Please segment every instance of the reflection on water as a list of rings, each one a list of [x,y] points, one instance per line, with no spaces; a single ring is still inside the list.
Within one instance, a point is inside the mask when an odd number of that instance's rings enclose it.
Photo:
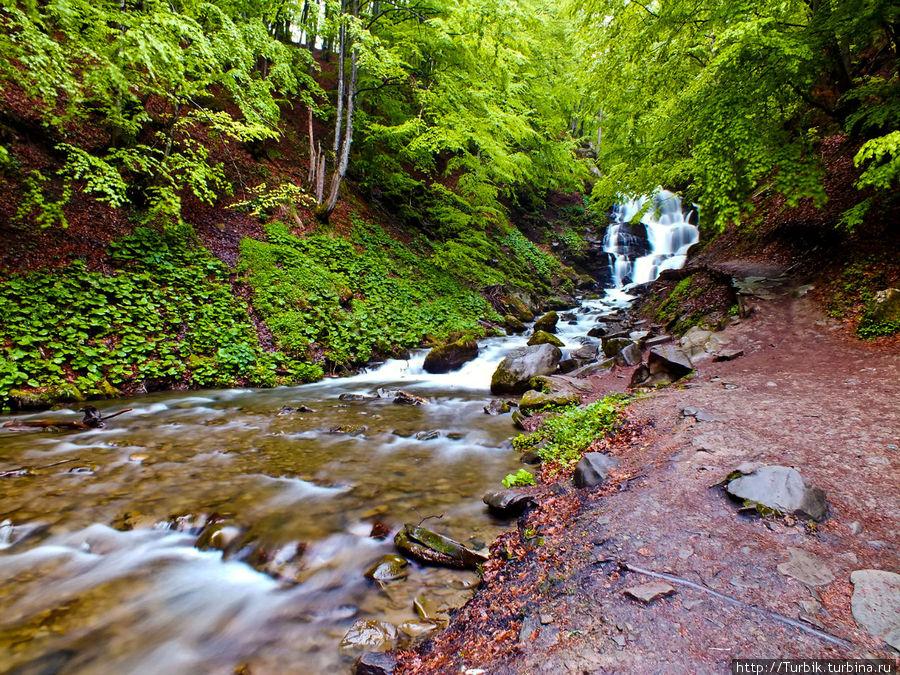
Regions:
[[[357,618],[376,618],[399,624],[416,618],[412,600],[423,594],[439,603],[462,604],[478,579],[472,573],[413,566],[409,578],[379,588],[362,574],[372,563],[393,550],[392,539],[372,539],[372,523],[384,523],[393,532],[405,522],[442,515],[431,527],[476,547],[482,547],[506,526],[488,516],[479,498],[520,465],[509,441],[513,431],[509,416],[483,415],[491,374],[503,355],[526,339],[513,337],[485,340],[479,358],[455,373],[428,376],[421,368],[424,352],[352,378],[291,388],[158,394],[128,401],[135,410],[114,420],[109,429],[63,434],[0,434],[0,471],[35,466],[33,474],[0,479],[0,671],[34,672],[227,673],[246,663],[252,673],[321,672],[346,670],[353,657],[338,650],[339,640]],[[560,338],[574,347],[601,313],[629,298],[620,296],[583,304],[574,316],[560,321]],[[400,388],[431,399],[430,406],[395,406],[390,397],[344,402],[338,395]],[[78,419],[75,411],[57,411],[32,417]],[[103,406],[115,410],[123,404],[109,401]]]

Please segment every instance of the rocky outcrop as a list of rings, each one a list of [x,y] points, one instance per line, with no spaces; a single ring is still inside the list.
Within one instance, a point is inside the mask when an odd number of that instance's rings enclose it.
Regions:
[[[633,372],[630,387],[649,386],[674,382],[689,374],[693,369],[693,365],[687,355],[674,345],[660,345],[650,349],[646,365],[642,365]]]
[[[498,366],[492,378],[491,385],[491,392],[495,394],[504,394],[508,393],[519,394],[523,393],[529,389],[530,380],[537,376],[550,374],[555,372],[562,356],[560,349],[554,345],[544,344],[517,349],[507,356]]]
[[[427,373],[438,374],[459,370],[466,363],[476,358],[479,351],[477,343],[472,339],[462,339],[454,342],[434,347],[425,357],[423,368]]]

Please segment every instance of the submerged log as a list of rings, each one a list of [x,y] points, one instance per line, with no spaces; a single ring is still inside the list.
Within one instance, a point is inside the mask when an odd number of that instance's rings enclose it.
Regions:
[[[102,416],[95,406],[86,406],[79,411],[85,413],[81,422],[50,420],[14,420],[4,423],[1,427],[16,431],[23,431],[33,429],[86,429],[105,428],[107,420],[133,410],[132,408],[127,408],[109,415]]]
[[[488,556],[475,551],[452,539],[419,526],[408,524],[395,536],[394,542],[398,549],[403,553],[424,563],[437,565],[459,569],[475,569],[481,564],[488,560]]]

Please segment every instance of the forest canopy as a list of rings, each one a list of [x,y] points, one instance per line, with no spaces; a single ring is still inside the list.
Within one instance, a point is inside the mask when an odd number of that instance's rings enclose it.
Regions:
[[[502,203],[542,196],[550,190],[588,190],[597,209],[607,208],[621,193],[644,193],[662,184],[699,203],[718,226],[746,217],[753,195],[774,190],[793,204],[804,198],[825,202],[819,144],[838,133],[854,146],[861,171],[859,204],[844,215],[848,225],[857,224],[873,199],[896,192],[900,175],[900,81],[898,77],[900,7],[878,0],[642,2],[615,0],[557,3],[546,0],[259,0],[162,2],[158,0],[1,2],[0,89],[27,95],[60,162],[53,171],[30,170],[24,176],[19,221],[38,226],[65,225],[65,204],[77,190],[113,207],[127,208],[143,221],[179,219],[185,193],[209,204],[230,197],[240,176],[210,148],[234,144],[253,149],[284,133],[283,118],[290,111],[309,111],[309,156],[295,158],[308,167],[304,182],[281,188],[284,197],[315,205],[320,218],[328,219],[342,193],[344,177],[403,216],[434,223],[447,237],[502,217]],[[0,137],[0,164],[7,173],[19,166],[4,133]],[[99,136],[80,133],[79,123],[89,120],[103,131]],[[245,199],[254,186],[240,185],[236,200]]]

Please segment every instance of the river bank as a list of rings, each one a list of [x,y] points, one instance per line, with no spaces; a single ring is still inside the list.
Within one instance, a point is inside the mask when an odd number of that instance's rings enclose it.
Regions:
[[[541,487],[537,508],[493,544],[481,591],[452,620],[449,630],[414,651],[400,653],[399,673],[724,672],[734,658],[896,658],[897,653],[865,627],[864,611],[851,606],[855,587],[849,576],[859,569],[900,570],[900,559],[893,544],[900,533],[900,493],[892,476],[900,465],[898,452],[900,356],[854,339],[837,320],[826,318],[806,294],[798,298],[788,293],[766,300],[754,298],[750,317],[735,320],[715,337],[741,356],[728,361],[699,358],[693,378],[637,399],[627,409],[627,430],[603,450],[621,462],[602,487],[577,489],[565,478]],[[807,483],[825,490],[829,511],[823,523],[744,512],[717,486],[744,462],[796,467]],[[645,604],[624,594],[625,589],[659,579],[649,573],[672,575],[672,594]],[[595,398],[629,381],[631,368],[589,378]],[[900,598],[886,592],[886,606],[896,608]]]

